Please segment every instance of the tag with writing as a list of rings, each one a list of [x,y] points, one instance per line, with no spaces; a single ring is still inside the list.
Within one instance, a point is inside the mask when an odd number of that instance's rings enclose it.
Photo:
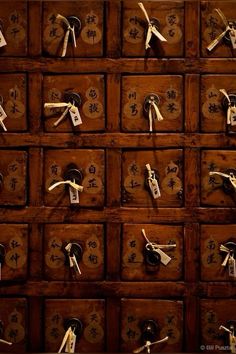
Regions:
[[[236,262],[233,256],[230,256],[228,263],[229,276],[232,277],[236,277]]]
[[[6,45],[7,45],[7,44],[2,32],[1,31],[0,29],[0,47],[2,47]]]
[[[149,187],[153,197],[155,199],[159,198],[161,195],[159,187],[158,182],[157,180],[152,178],[152,179],[149,180]]]
[[[231,111],[230,122],[231,126],[235,126],[236,124],[236,107],[231,107]]]
[[[232,334],[230,334],[230,347],[231,353],[236,353],[236,337]]]
[[[232,28],[229,33],[233,49],[236,49],[236,29],[234,28]]]
[[[165,265],[169,265],[167,264],[171,261],[171,257],[170,257],[164,252],[160,249],[156,249],[156,252],[159,253],[159,254],[161,258],[161,263]]]
[[[74,188],[70,187],[69,187],[70,203],[73,204],[79,204],[79,191]]]
[[[7,115],[2,106],[0,104],[0,125],[3,127],[4,131],[7,131],[7,129],[3,122],[3,121],[7,116]]]
[[[69,111],[73,125],[76,126],[80,125],[81,123],[82,125],[82,121],[78,108],[74,106],[72,107],[71,107]]]

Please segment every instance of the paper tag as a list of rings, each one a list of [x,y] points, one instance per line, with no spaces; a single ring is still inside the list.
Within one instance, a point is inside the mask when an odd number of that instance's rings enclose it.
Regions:
[[[236,107],[232,107],[231,109],[230,122],[231,126],[235,126],[236,124]]]
[[[229,33],[233,49],[236,49],[236,29],[234,28],[232,28]]]
[[[160,249],[158,249],[158,248],[154,250],[160,255],[161,259],[161,263],[165,265],[169,265],[167,264],[171,261],[171,257],[170,257],[164,252]]]
[[[161,195],[158,183],[159,182],[155,179],[151,178],[150,180],[149,178],[149,187],[151,191],[153,198],[156,199],[160,197]]]
[[[74,188],[70,187],[69,187],[70,203],[73,204],[79,204],[79,191]]]
[[[233,256],[230,256],[228,263],[229,276],[232,277],[236,277],[236,264],[235,260]]]
[[[0,47],[2,47],[6,45],[7,45],[7,44],[2,32],[1,31],[0,29]]]
[[[0,125],[3,127],[4,131],[7,131],[7,129],[3,122],[3,121],[7,116],[7,115],[2,106],[0,104]]]
[[[72,107],[71,107],[69,111],[73,125],[76,126],[80,125],[81,123],[82,125],[82,121],[78,108],[74,106]]]
[[[231,353],[236,353],[236,337],[234,335],[230,334],[230,347]]]

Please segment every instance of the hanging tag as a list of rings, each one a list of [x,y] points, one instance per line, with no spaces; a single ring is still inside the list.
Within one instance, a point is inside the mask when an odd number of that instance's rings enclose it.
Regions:
[[[82,121],[78,108],[76,106],[72,106],[69,110],[69,111],[73,125],[76,126],[80,125],[81,123],[82,125]]]
[[[1,30],[0,31],[0,47],[2,47],[6,45],[7,45],[6,41]]]
[[[150,178],[148,182],[149,182],[149,187],[151,191],[153,198],[156,199],[160,197],[161,195],[159,187],[158,182],[155,178]]]
[[[168,263],[171,261],[171,257],[170,257],[164,252],[160,249],[158,249],[158,248],[154,250],[160,255],[161,259],[161,263],[165,265],[165,266],[169,264]]]
[[[7,129],[3,122],[3,121],[7,116],[7,115],[2,106],[0,104],[0,123],[4,130],[5,131],[7,131]]]
[[[230,122],[231,126],[235,126],[236,124],[236,107],[231,107],[231,109]]]
[[[229,335],[230,339],[230,347],[231,353],[236,353],[236,337],[232,334]]]
[[[229,32],[230,37],[233,49],[236,49],[236,29],[234,28],[232,28]]]
[[[236,264],[235,260],[233,256],[230,256],[229,259],[228,264],[229,276],[232,277],[236,277]]]
[[[70,201],[71,204],[79,204],[79,191],[72,187],[69,187],[69,191]]]

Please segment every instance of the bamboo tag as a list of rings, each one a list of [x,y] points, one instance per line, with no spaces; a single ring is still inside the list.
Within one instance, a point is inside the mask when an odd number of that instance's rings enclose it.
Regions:
[[[6,41],[1,30],[0,31],[0,47],[2,47],[6,45],[7,45]]]
[[[69,110],[70,115],[72,122],[74,126],[78,126],[78,125],[82,124],[82,120],[78,109],[76,106],[72,106]]]
[[[236,277],[236,264],[235,260],[233,256],[230,256],[228,261],[228,265],[229,275],[231,277]]]
[[[149,188],[150,190],[153,198],[156,199],[160,197],[161,195],[160,190],[157,179],[155,177],[155,171],[151,170],[151,168],[149,164],[146,164],[146,167],[148,171],[148,179],[147,177]]]

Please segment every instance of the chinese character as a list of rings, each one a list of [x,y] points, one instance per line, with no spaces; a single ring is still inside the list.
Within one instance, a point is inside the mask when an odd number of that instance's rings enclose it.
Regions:
[[[177,110],[175,106],[175,103],[174,102],[172,103],[168,103],[167,108],[167,110],[171,113],[175,112],[173,111],[177,111]]]
[[[211,311],[207,313],[207,322],[210,323],[215,323],[216,321],[216,316],[214,312]]]
[[[208,32],[209,37],[212,41],[213,40],[216,38],[217,32],[214,30],[210,30],[212,31]]]
[[[15,262],[15,266],[17,266],[18,260],[20,257],[21,256],[17,254],[19,253],[16,253],[12,254],[12,256],[10,258],[11,261],[14,262]]]
[[[167,17],[167,21],[170,26],[172,26],[176,24],[177,24],[176,17],[176,15],[174,14],[172,14]]]
[[[50,332],[50,336],[54,338],[54,339],[58,339],[60,335],[59,333],[59,329],[55,327],[53,327]]]
[[[176,92],[173,90],[168,90],[167,93],[167,98],[170,99],[176,99]]]
[[[208,97],[209,99],[215,97],[217,97],[217,94],[211,91],[208,95]]]
[[[52,254],[50,257],[50,260],[53,262],[61,260],[61,257],[60,257],[56,255]]]
[[[207,264],[210,264],[217,263],[215,259],[215,255],[216,254],[212,253],[208,255],[207,260]]]
[[[216,182],[216,178],[214,176],[210,176],[208,182],[209,186],[210,184],[213,189],[215,186],[220,184],[220,182]]]
[[[95,174],[96,172],[96,167],[94,165],[90,165],[89,170],[90,175],[91,174]]]
[[[129,37],[135,39],[141,38],[141,36],[139,36],[139,30],[135,27],[133,28],[131,28],[129,32]]]
[[[91,99],[96,99],[97,98],[97,94],[95,89],[90,89],[89,93],[89,97],[93,98]]]
[[[128,96],[129,99],[136,99],[136,92],[130,92]]]
[[[18,334],[18,329],[13,329],[11,328],[8,334],[8,335],[12,342],[16,342]]]
[[[98,112],[96,113],[100,112],[98,110],[98,104],[96,103],[90,103],[89,106],[89,112],[91,113],[93,113]]]
[[[130,105],[131,113],[133,116],[137,115],[138,111],[137,109],[137,105],[138,104],[134,103]]]
[[[52,317],[52,322],[56,323],[57,325],[60,321],[60,316],[57,314]]]
[[[90,254],[88,258],[90,262],[90,263],[95,264],[99,263],[98,262],[98,257],[96,255],[92,254]]]
[[[208,243],[207,248],[211,250],[215,249],[215,244],[214,240],[209,240]]]
[[[133,174],[132,175],[136,176],[135,175],[139,173],[139,171],[138,166],[134,163],[132,163],[129,169],[131,170],[129,171]]]
[[[167,315],[167,323],[170,324],[173,322],[174,316],[175,315]]]
[[[135,240],[131,240],[129,243],[129,244],[131,248],[135,248],[136,246],[136,241]]]
[[[49,17],[49,20],[53,25],[56,21],[56,16],[57,15],[53,14]]]
[[[14,248],[12,249],[19,247],[20,247],[20,245],[16,240],[12,240],[10,244],[11,248]]]
[[[96,338],[98,334],[97,331],[98,330],[94,327],[93,326],[90,330],[90,333],[93,338]]]
[[[218,105],[214,103],[210,103],[208,107],[209,114],[210,113],[215,113],[219,112],[219,106]]]
[[[58,175],[58,165],[54,164],[50,166],[51,172],[53,175]]]
[[[131,323],[135,321],[135,320],[134,316],[130,315],[130,317],[129,315],[127,319],[128,323]]]
[[[21,32],[18,30],[20,29],[14,28],[11,30],[11,34],[12,34],[15,39],[17,34],[17,33]]]
[[[10,322],[17,323],[18,322],[18,318],[17,314],[12,314],[10,317]]]
[[[96,30],[93,30],[89,29],[86,34],[87,34],[88,39],[89,38],[93,38],[93,41],[96,36]]]
[[[11,113],[15,114],[16,113],[20,113],[19,108],[18,110],[17,105],[14,101],[11,108]]]
[[[57,35],[57,32],[58,28],[57,27],[53,27],[50,29],[49,36],[50,37],[54,37],[58,38],[61,36]]]
[[[171,179],[169,180],[167,186],[172,189],[173,192],[173,189],[176,183],[174,179],[173,178],[169,178]]]
[[[98,322],[97,314],[96,313],[92,313],[90,317],[90,320],[96,322]]]
[[[89,241],[88,246],[90,248],[94,248],[92,249],[97,248],[97,244],[96,241]]]
[[[86,24],[96,24],[96,15],[87,15],[86,20]]]
[[[131,338],[134,339],[136,335],[136,331],[135,331],[130,328],[129,328],[127,332],[126,333],[128,338],[131,339]]]
[[[12,179],[11,177],[10,184],[9,185],[12,191],[15,191],[16,187],[16,185],[18,182],[16,178],[14,176]]]
[[[87,187],[88,189],[93,188],[98,188],[98,187],[96,183],[96,179],[94,178],[92,178],[88,180],[89,185]]]
[[[211,15],[208,20],[207,26],[208,25],[210,27],[217,27],[218,23],[218,20],[214,17]]]
[[[11,14],[10,17],[11,22],[16,23],[20,22],[19,21],[19,15],[15,12]]]
[[[133,179],[130,181],[130,186],[133,190],[133,188],[141,186],[142,185]]]
[[[60,248],[60,246],[56,241],[54,238],[51,244],[51,247],[55,249],[56,248]]]
[[[168,332],[166,333],[169,338],[174,338],[172,339],[176,338],[174,334],[174,332],[172,328],[170,328],[166,331]]]
[[[175,35],[175,30],[172,28],[168,30],[169,37],[174,37]]]
[[[128,262],[131,263],[135,263],[136,255],[135,253],[131,253],[128,258]]]

